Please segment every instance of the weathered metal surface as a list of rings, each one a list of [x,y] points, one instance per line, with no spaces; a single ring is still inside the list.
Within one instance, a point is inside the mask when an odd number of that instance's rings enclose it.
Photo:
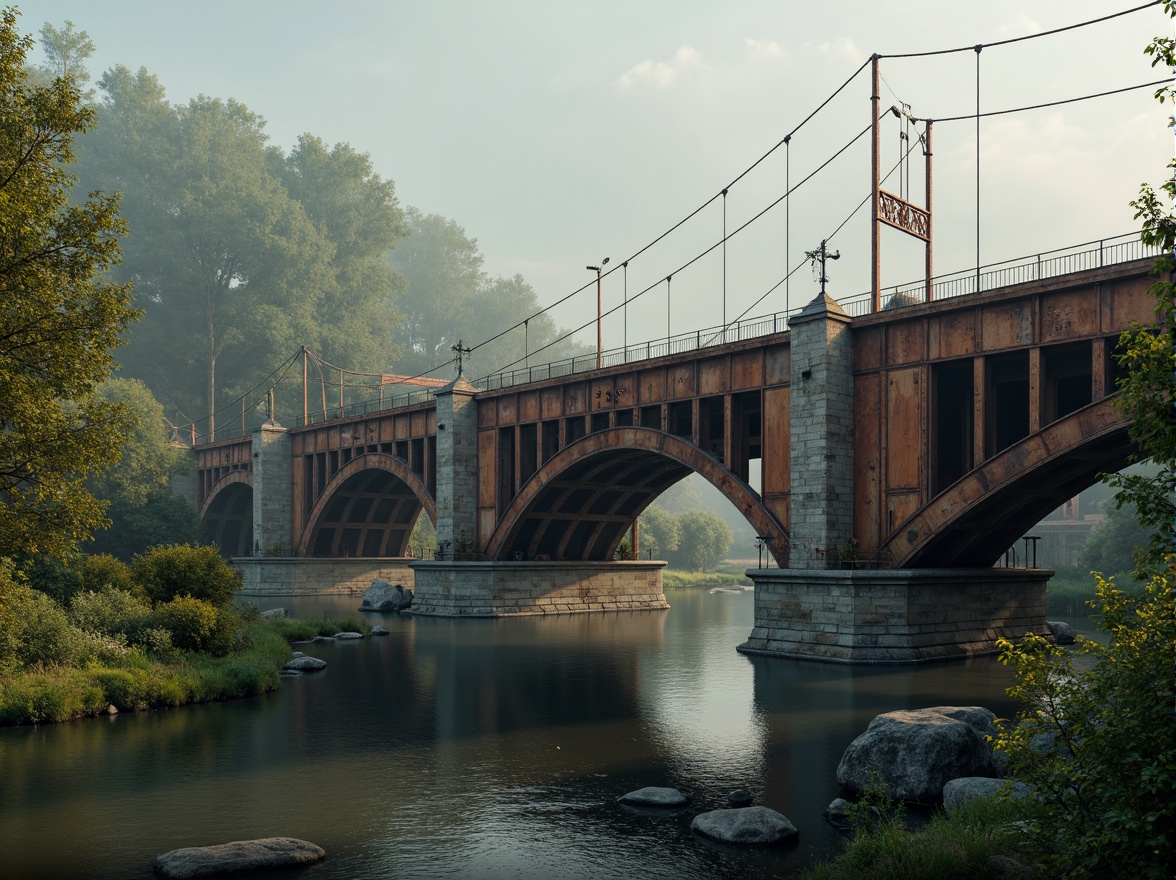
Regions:
[[[931,220],[929,212],[918,206],[883,190],[878,191],[878,218],[881,222],[908,233],[924,241],[929,241],[931,234]]]

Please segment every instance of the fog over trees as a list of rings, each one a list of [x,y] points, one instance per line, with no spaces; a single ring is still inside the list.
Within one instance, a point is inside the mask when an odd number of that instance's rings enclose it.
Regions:
[[[163,82],[147,70],[117,65],[100,74],[90,95],[98,124],[77,140],[75,172],[81,191],[118,192],[129,234],[123,241],[123,262],[111,271],[112,280],[133,284],[134,306],[144,313],[120,353],[122,376],[145,381],[175,425],[197,420],[200,432],[241,420],[240,395],[250,393],[248,423],[264,419],[263,407],[252,407],[274,380],[270,374],[303,345],[336,367],[359,372],[452,377],[446,365],[459,338],[476,349],[466,375],[473,377],[496,370],[555,340],[562,332],[546,314],[484,346],[478,345],[541,310],[538,298],[523,277],[488,277],[477,243],[456,221],[399,204],[393,181],[376,172],[367,154],[307,132],[288,152],[268,141],[263,117],[235,99],[200,96],[182,104],[169,101]],[[87,34],[67,22],[60,29],[46,23],[40,34],[46,62],[28,73],[39,80],[66,74],[80,85],[91,80],[85,64],[94,47]],[[279,418],[302,409],[295,370],[277,392]],[[540,363],[581,351],[584,347],[563,343],[544,351]]]

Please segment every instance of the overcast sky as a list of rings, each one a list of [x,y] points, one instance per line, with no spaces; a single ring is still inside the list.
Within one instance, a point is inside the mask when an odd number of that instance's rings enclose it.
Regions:
[[[651,2],[479,2],[372,0],[209,0],[181,3],[140,0],[43,0],[21,6],[25,32],[71,19],[96,45],[92,74],[119,63],[156,73],[174,103],[202,94],[238,99],[265,118],[272,142],[288,150],[303,131],[368,152],[379,174],[394,181],[402,204],[451,217],[478,240],[491,274],[524,275],[547,305],[591,280],[584,267],[609,255],[613,268],[713,196],[797,125],[875,52],[892,54],[971,46],[1058,28],[1139,5],[1140,0],[989,0],[983,3],[942,0]],[[981,261],[987,263],[1127,232],[1134,226],[1128,204],[1143,180],[1158,183],[1173,152],[1165,111],[1144,91],[985,121],[980,128]],[[982,112],[1059,100],[1160,79],[1141,51],[1152,36],[1172,29],[1157,6],[1099,25],[983,51],[979,59]],[[839,224],[869,192],[869,141],[865,138],[792,196],[787,225],[783,204],[727,243],[726,317],[785,309],[785,288],[751,306]],[[870,122],[868,68],[824,112],[730,191],[726,201],[729,232],[781,196]],[[678,274],[679,266],[723,237],[722,198],[680,231],[629,264],[630,297],[674,271],[670,324],[674,333],[722,323],[724,280],[721,249]],[[976,142],[974,122],[941,123],[934,128],[936,271],[963,269],[975,264]],[[975,111],[976,54],[967,52],[934,58],[883,60],[882,108],[905,101],[915,116],[941,119]],[[831,292],[840,298],[869,288],[869,233],[863,210],[831,242],[843,258],[831,267]],[[883,241],[883,284],[904,282],[921,276],[921,244],[889,231]],[[628,342],[666,335],[665,282],[628,309]],[[594,288],[554,313],[561,326],[578,326],[595,315]],[[807,266],[791,277],[787,304],[800,306],[818,291]],[[882,135],[883,165],[889,168],[900,155],[899,123],[889,116]],[[624,282],[620,271],[605,279],[605,309],[622,302]],[[912,201],[922,203],[923,161],[911,162]],[[605,346],[622,344],[620,314],[605,322]]]

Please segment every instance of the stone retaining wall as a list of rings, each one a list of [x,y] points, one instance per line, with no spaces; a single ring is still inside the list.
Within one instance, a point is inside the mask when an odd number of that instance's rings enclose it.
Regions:
[[[669,607],[662,588],[662,562],[448,562],[420,561],[411,564],[415,574],[415,598],[410,612],[414,614],[469,617],[487,617],[665,609]]]
[[[370,558],[350,558],[346,559],[291,557],[234,557],[232,561],[233,566],[242,572],[244,580],[241,592],[249,595],[282,596],[328,594],[361,595],[377,578],[412,589],[414,585],[414,574],[409,564],[412,559]]]
[[[1020,639],[1028,630],[1047,637],[1045,587],[1052,570],[968,569],[845,571],[754,569],[746,572],[755,584],[755,625],[748,640],[738,650],[747,653],[853,663],[912,663],[996,653],[996,638]]]

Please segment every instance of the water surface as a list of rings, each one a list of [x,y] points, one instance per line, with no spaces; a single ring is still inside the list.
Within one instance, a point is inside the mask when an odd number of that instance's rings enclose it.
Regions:
[[[834,770],[847,744],[880,712],[938,705],[983,705],[1008,715],[1011,674],[992,657],[920,667],[855,667],[743,656],[733,650],[752,629],[752,594],[669,591],[670,611],[471,621],[368,615],[392,630],[388,637],[301,647],[330,664],[324,673],[283,679],[280,692],[253,699],[30,728],[0,729],[0,877],[150,877],[153,856],[174,848],[277,835],[299,836],[324,846],[329,858],[306,871],[264,876],[440,878],[558,877],[745,878],[789,877],[813,858],[835,853],[839,841],[821,811],[839,793]],[[797,846],[749,851],[713,844],[693,836],[688,827],[696,812],[726,806],[727,794],[738,787],[789,817],[801,832]],[[645,785],[673,785],[694,799],[680,814],[644,814],[617,806],[616,797]],[[300,615],[355,614],[355,597],[284,600]]]

